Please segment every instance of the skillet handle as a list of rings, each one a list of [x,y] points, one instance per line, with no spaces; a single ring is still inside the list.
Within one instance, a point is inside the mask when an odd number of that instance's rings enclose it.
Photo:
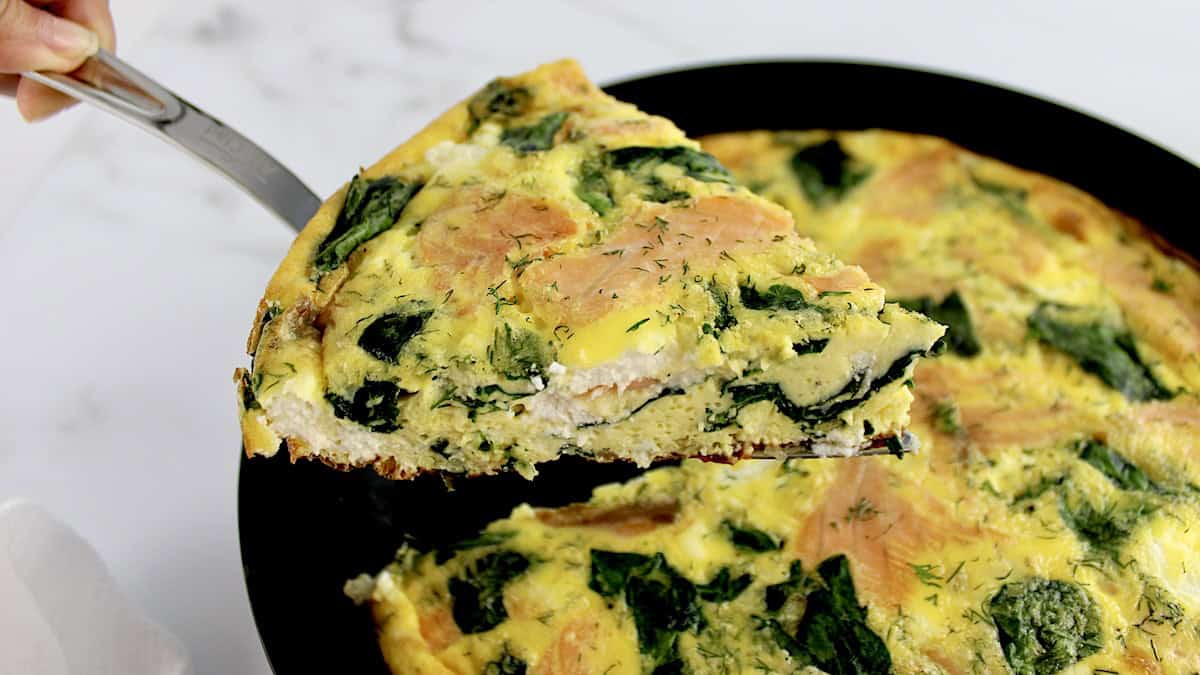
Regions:
[[[248,139],[106,51],[100,50],[73,73],[27,72],[22,75],[79,100],[92,104],[175,145],[226,176],[295,230],[300,231],[322,203],[318,196],[288,169]]]

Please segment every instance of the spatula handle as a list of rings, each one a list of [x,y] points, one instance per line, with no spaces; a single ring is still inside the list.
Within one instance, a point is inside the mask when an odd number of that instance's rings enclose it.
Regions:
[[[237,132],[106,51],[100,50],[73,73],[30,72],[23,75],[70,96],[94,105],[172,143],[226,176],[297,231],[301,230],[320,205],[321,200],[289,170],[261,148]]]

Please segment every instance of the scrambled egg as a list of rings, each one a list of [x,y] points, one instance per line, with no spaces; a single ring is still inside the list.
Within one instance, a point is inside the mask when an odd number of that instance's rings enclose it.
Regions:
[[[777,673],[1195,673],[1200,665],[1200,386],[1200,275],[1183,261],[1165,254],[1132,222],[1069,186],[971,154],[941,139],[872,130],[853,133],[738,133],[704,139],[704,145],[752,189],[792,210],[800,233],[864,268],[888,290],[888,298],[928,314],[949,327],[938,354],[916,368],[912,428],[923,444],[916,456],[779,462],[744,461],[732,468],[695,461],[657,469],[625,484],[600,487],[589,502],[556,509],[519,508],[472,539],[433,551],[406,546],[387,570],[356,585],[377,619],[383,653],[395,673]]]

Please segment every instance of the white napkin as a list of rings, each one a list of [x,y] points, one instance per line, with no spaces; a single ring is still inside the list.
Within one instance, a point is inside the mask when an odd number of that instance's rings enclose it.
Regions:
[[[0,505],[0,675],[185,675],[190,672],[186,650],[175,637],[151,621],[122,595],[97,552],[72,530],[40,508],[24,501],[11,501]]]

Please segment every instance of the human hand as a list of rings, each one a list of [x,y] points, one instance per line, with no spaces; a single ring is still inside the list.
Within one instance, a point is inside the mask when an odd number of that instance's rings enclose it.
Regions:
[[[74,99],[21,76],[22,72],[43,70],[69,73],[100,48],[112,51],[115,45],[114,27],[107,0],[0,0],[0,94],[15,95],[18,111],[28,122],[43,119],[74,103]]]

